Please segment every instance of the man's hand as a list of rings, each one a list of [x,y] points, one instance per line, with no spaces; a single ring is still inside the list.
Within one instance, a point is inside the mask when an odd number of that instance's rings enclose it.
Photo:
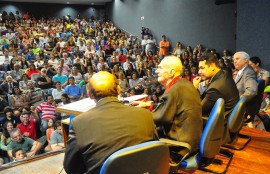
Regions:
[[[26,132],[22,135],[25,137],[29,137],[29,132]]]
[[[30,151],[29,153],[26,153],[26,156],[29,157],[34,157],[35,155],[35,153]]]
[[[199,85],[202,79],[200,78],[202,77],[197,76],[199,77],[195,77],[193,80],[193,84],[196,89],[200,88],[199,87]]]
[[[153,101],[146,101],[148,102],[140,101],[132,101],[131,104],[132,106],[144,108],[149,107],[152,105]]]

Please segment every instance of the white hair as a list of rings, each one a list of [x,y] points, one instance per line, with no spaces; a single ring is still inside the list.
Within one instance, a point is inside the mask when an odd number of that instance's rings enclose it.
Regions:
[[[239,58],[250,60],[250,58],[249,54],[243,51],[239,51],[241,52],[236,52],[238,53],[242,56]]]

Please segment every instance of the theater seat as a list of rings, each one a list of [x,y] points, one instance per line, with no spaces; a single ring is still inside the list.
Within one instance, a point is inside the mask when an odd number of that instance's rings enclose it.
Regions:
[[[169,174],[169,151],[168,147],[164,143],[157,141],[151,141],[137,145],[136,145],[122,149],[114,153],[110,156],[107,159],[104,163],[100,171],[100,174],[142,174],[146,173],[153,174]]]
[[[232,155],[229,151],[223,150],[220,149],[222,142],[223,135],[224,131],[224,100],[221,98],[219,98],[212,109],[207,122],[205,126],[200,140],[200,144],[199,153],[198,153],[183,160],[182,161],[179,165],[178,170],[183,171],[188,173],[192,173],[196,171],[198,168],[201,170],[213,173],[225,173],[232,159]],[[216,162],[215,156],[221,152],[225,157],[229,158],[229,161],[225,169],[221,172],[214,171],[206,168],[209,165],[213,163],[211,162]],[[178,171],[174,170],[172,171],[171,169],[171,173],[178,173]]]
[[[223,147],[224,147],[236,150],[241,150],[251,141],[251,137],[247,136],[248,135],[239,134],[240,131],[242,127],[244,121],[246,110],[246,98],[243,96],[242,96],[236,105],[231,113],[228,118],[227,127],[225,131],[226,131],[223,141]],[[247,139],[247,140],[241,147],[237,147],[236,144],[239,137],[242,138]]]

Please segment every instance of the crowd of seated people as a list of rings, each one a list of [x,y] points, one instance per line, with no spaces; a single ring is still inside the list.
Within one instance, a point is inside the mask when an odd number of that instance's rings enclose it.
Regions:
[[[144,100],[151,101],[157,105],[160,97],[163,93],[165,88],[158,83],[155,71],[163,57],[168,54],[170,44],[164,35],[160,44],[160,52],[158,52],[156,41],[151,34],[142,36],[141,41],[134,36],[124,33],[111,22],[101,19],[91,17],[87,19],[81,18],[67,21],[56,17],[37,19],[28,15],[0,22],[0,26],[8,31],[2,31],[0,42],[0,102],[5,104],[6,108],[0,108],[4,115],[0,125],[2,130],[1,141],[1,157],[8,157],[14,160],[19,160],[17,153],[23,151],[23,158],[35,155],[43,151],[48,151],[62,148],[61,131],[56,120],[66,119],[69,115],[54,112],[57,106],[80,100],[88,96],[83,91],[88,89],[88,82],[92,75],[100,71],[107,71],[116,76],[119,81],[122,98],[138,94],[145,94],[149,96]],[[222,57],[213,49],[206,49],[201,43],[193,48],[189,46],[185,47],[181,42],[177,42],[171,53],[181,59],[183,66],[182,77],[191,82],[198,74],[199,58],[206,52],[210,52],[219,59],[220,67],[225,71],[234,72],[234,67],[232,63],[232,55],[225,49]],[[251,64],[260,78],[264,78],[267,86],[269,81],[269,72],[261,68],[261,62],[254,58]],[[17,147],[23,138],[35,148],[28,149]],[[33,124],[31,133],[19,128],[26,127]],[[48,143],[40,144],[39,139],[45,136]],[[14,143],[9,139],[14,136]],[[53,126],[56,121],[57,125]]]

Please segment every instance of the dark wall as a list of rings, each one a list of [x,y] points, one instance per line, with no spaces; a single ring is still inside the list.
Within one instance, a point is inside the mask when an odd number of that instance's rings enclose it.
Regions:
[[[270,1],[268,0],[238,0],[237,5],[237,45],[236,47],[238,51],[242,50],[247,52],[251,56],[256,56],[260,57],[263,63],[264,67],[268,70],[270,70],[270,60],[269,62],[270,54],[270,48],[269,44],[270,36]]]
[[[39,17],[40,16],[48,16],[50,17],[55,16],[62,17],[69,14],[73,19],[79,14],[82,16],[87,17],[92,17],[90,16],[98,17],[102,17],[105,11],[105,6],[96,6],[84,5],[58,4],[54,4],[34,3],[18,3],[4,2],[0,2],[0,12],[7,11],[8,13],[11,12],[15,13],[17,10],[22,14],[26,12],[30,12],[35,16]]]
[[[163,34],[167,35],[167,36],[173,47],[174,47],[177,41],[182,42],[185,46],[190,45],[193,47],[200,43],[209,48],[216,48],[219,52],[226,48],[234,52],[236,45],[235,41],[236,27],[236,19],[235,17],[236,3],[232,4],[216,5],[214,0],[139,0],[115,0],[107,6],[109,12],[108,15],[116,25],[133,34],[140,36],[141,26],[150,28],[155,38],[160,41]],[[144,16],[144,20],[140,20],[142,16]]]

